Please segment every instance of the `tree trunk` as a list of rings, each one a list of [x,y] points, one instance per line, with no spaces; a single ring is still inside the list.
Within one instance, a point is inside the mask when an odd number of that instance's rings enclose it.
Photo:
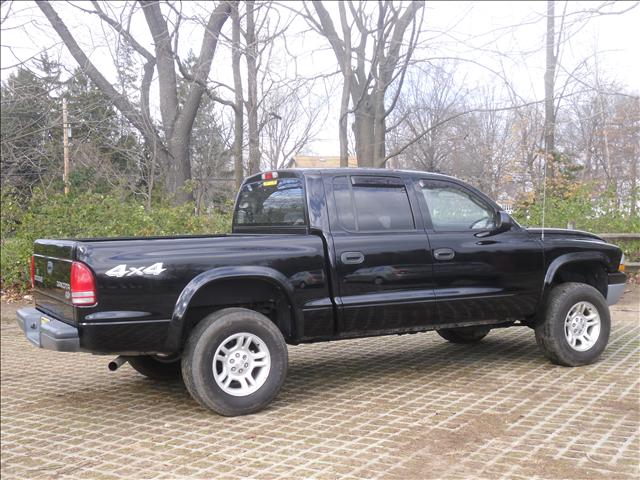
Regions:
[[[167,180],[171,182],[169,190],[173,195],[177,204],[182,204],[194,200],[191,183],[191,166],[189,152],[189,137],[174,138],[169,138],[169,149],[171,174]]]
[[[258,75],[257,68],[257,49],[255,31],[254,7],[255,2],[252,0],[246,1],[247,25],[247,32],[246,36],[247,48],[246,58],[247,64],[247,75],[248,97],[247,106],[249,145],[249,174],[251,175],[259,172],[261,168],[260,161],[259,136],[258,127],[258,104],[257,79]]]
[[[349,166],[348,136],[347,132],[348,124],[349,102],[352,86],[353,73],[351,63],[352,52],[351,39],[351,28],[348,24],[344,2],[339,2],[338,6],[344,38],[344,50],[345,54],[341,60],[341,68],[344,78],[342,90],[341,101],[339,124],[340,162],[340,167],[345,168]]]
[[[387,60],[385,52],[385,40],[384,36],[386,11],[389,5],[384,2],[378,2],[378,10],[377,51],[376,55],[377,61],[377,70],[376,77],[377,79],[373,93],[373,155],[372,162],[374,167],[384,167],[385,153],[384,145],[385,139],[384,121],[385,111],[384,99],[386,88],[388,87],[386,75],[386,64]]]
[[[638,115],[640,112],[640,99],[636,98],[634,108],[631,109],[632,118],[636,119],[631,124],[633,127],[631,139],[631,177],[631,206],[630,210],[631,218],[635,218],[637,214],[638,202],[638,195],[640,186],[638,183],[640,148],[640,116]]]
[[[356,154],[358,167],[373,167],[374,153],[374,115],[373,106],[369,95],[365,94],[365,98],[361,103],[360,108],[356,110],[354,117],[354,131],[356,143]]]
[[[348,116],[350,80],[350,76],[344,78],[342,93],[339,124],[340,161],[340,167],[349,167],[348,159],[349,155],[348,148],[348,137],[347,132],[348,120]]]
[[[234,83],[235,100],[234,115],[234,142],[233,146],[234,162],[234,167],[236,190],[240,187],[244,178],[243,160],[242,156],[243,150],[243,95],[240,62],[241,53],[240,48],[240,21],[238,8],[239,4],[235,3],[232,12],[232,67]]]
[[[386,127],[384,99],[385,93],[384,89],[379,86],[375,89],[374,100],[375,104],[374,108],[373,129],[373,166],[377,168],[384,168],[385,164],[386,149],[385,148],[385,131]]]
[[[640,153],[637,141],[635,147],[632,151],[631,178],[631,191],[630,214],[631,218],[635,218],[637,209],[638,197],[638,185],[637,181],[638,177],[638,157]]]

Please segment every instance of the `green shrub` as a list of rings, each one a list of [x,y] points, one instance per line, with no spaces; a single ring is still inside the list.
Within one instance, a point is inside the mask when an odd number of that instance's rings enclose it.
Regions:
[[[1,274],[3,288],[16,288],[24,291],[28,288],[28,263],[35,239],[42,238],[78,238],[225,233],[230,230],[230,213],[217,212],[205,215],[195,215],[193,204],[187,204],[176,207],[161,202],[149,210],[133,199],[124,199],[118,196],[88,193],[65,196],[61,194],[46,195],[37,192],[26,207],[21,207],[10,192],[2,192],[2,229]]]
[[[565,189],[560,192],[548,191],[544,211],[544,223],[545,227],[567,228],[570,223],[575,229],[589,231],[595,233],[640,233],[640,215],[632,215],[629,208],[624,208],[616,203],[615,192],[607,191],[602,192],[598,197],[593,198],[593,189],[590,185],[585,184]],[[515,205],[514,217],[523,225],[540,227],[542,224],[543,205],[541,200],[532,195],[521,200]]]
[[[575,229],[598,233],[640,233],[640,215],[633,215],[629,208],[622,208],[616,202],[615,192],[609,191],[601,192],[597,198],[592,198],[593,189],[588,185],[582,185],[564,189],[560,192],[551,190],[546,197],[544,227],[567,228],[569,224]],[[515,206],[514,217],[523,225],[538,227],[542,225],[542,202],[531,196],[523,199]],[[627,262],[640,262],[640,240],[619,239],[611,241],[623,249]]]
[[[623,251],[627,262],[640,262],[640,240],[636,240],[621,239],[610,242],[619,246]]]

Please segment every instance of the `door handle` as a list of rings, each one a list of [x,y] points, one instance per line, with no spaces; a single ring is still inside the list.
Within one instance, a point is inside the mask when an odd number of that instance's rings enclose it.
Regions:
[[[360,252],[344,252],[340,255],[340,259],[343,264],[359,264],[364,262],[364,254]]]
[[[447,260],[451,260],[454,258],[455,254],[454,250],[450,248],[440,248],[434,250],[434,258],[437,260],[441,260],[445,261]]]

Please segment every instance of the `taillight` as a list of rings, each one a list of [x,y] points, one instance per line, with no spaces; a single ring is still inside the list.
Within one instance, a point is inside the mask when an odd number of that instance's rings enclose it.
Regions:
[[[30,265],[30,275],[31,287],[35,289],[35,258],[32,254]]]
[[[91,270],[85,264],[73,261],[71,268],[71,278],[70,282],[71,290],[71,299],[73,305],[86,306],[94,306],[97,302],[96,289],[94,276]]]

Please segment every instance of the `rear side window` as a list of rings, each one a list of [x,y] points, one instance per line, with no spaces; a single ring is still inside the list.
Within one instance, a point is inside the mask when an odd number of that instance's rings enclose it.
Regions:
[[[351,180],[347,176],[334,178],[334,196],[339,222],[345,230],[356,231],[376,232],[391,231],[414,230],[415,226],[414,220],[406,190],[401,180],[388,182],[385,177],[368,177],[364,180]]]
[[[245,184],[240,191],[234,215],[234,224],[242,226],[302,226],[306,225],[304,206],[304,193],[301,180],[297,178],[280,178],[276,180],[260,181]]]
[[[355,212],[353,204],[352,194],[349,181],[347,176],[334,178],[334,196],[339,222],[345,229],[353,231],[357,230],[356,223]]]

